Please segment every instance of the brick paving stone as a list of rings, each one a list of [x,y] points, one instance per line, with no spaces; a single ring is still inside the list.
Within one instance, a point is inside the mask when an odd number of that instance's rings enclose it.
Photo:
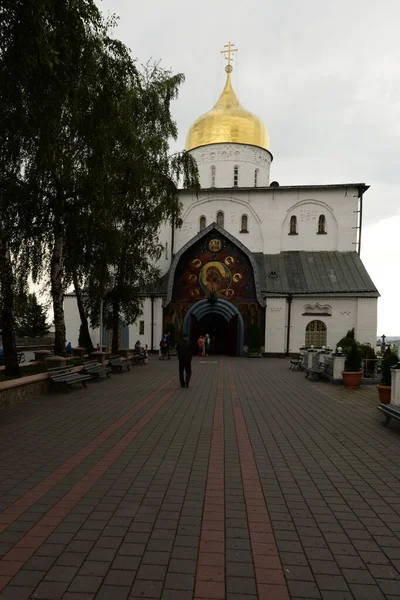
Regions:
[[[225,453],[224,480],[213,480],[209,498],[218,500],[224,491],[226,519],[212,522],[205,500],[220,359],[205,366],[195,358],[193,383],[188,391],[175,387],[177,362],[160,362],[151,358],[148,366],[69,394],[68,404],[61,393],[6,408],[2,413],[2,439],[0,491],[0,556],[10,551],[9,560],[0,559],[0,600],[40,595],[67,600],[173,598],[179,600],[193,599],[193,589],[170,589],[170,585],[189,587],[198,565],[211,584],[240,580],[240,591],[215,585],[195,589],[194,598],[220,597],[252,599],[257,569],[259,580],[280,582],[284,572],[291,598],[319,598],[337,600],[399,597],[400,579],[400,462],[397,432],[382,429],[376,409],[376,391],[365,385],[349,397],[345,389],[320,382],[309,383],[302,373],[288,372],[286,361],[271,359],[253,362],[245,359],[223,359],[223,381]],[[249,492],[255,511],[247,511],[242,476],[250,466],[241,469],[233,412],[234,401],[240,404],[262,493]],[[265,552],[270,548],[275,539],[284,571],[261,566],[252,549]],[[111,460],[107,469],[87,483],[86,493],[64,500],[76,485],[82,490],[86,474],[103,460]],[[289,598],[285,585],[259,583],[258,598]],[[52,529],[36,551],[29,552],[30,529],[41,523]],[[120,453],[112,449],[140,422],[142,429]],[[256,516],[266,502],[271,528],[266,532]],[[230,394],[229,362],[232,367],[238,399]],[[14,560],[19,569],[11,580],[4,574]],[[23,512],[6,513],[23,498]],[[255,524],[250,538],[248,513]],[[157,570],[160,579],[150,578],[151,569]],[[169,401],[159,401],[170,392]]]

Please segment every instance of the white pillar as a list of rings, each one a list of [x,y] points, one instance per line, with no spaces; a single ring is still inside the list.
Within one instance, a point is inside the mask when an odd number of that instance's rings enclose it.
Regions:
[[[345,365],[346,355],[333,355],[333,378],[336,379],[343,379],[342,372],[345,369]]]
[[[398,405],[400,405],[400,368],[392,368],[391,371],[392,375],[391,380],[391,404]]]

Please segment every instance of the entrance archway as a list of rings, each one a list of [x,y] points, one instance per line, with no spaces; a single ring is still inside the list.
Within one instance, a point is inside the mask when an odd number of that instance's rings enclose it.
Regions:
[[[191,336],[192,342],[197,342],[198,336],[202,333],[208,333],[211,335],[210,331],[202,331],[203,327],[215,328],[216,333],[216,337],[221,338],[216,349],[217,353],[219,348],[220,353],[226,353],[239,356],[243,354],[244,334],[244,324],[242,316],[235,305],[219,297],[215,302],[211,302],[207,299],[199,301],[193,304],[185,316],[183,326],[183,331]]]

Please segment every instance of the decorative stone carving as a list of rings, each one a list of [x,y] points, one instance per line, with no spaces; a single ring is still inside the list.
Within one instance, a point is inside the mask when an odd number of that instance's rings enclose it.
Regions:
[[[268,306],[268,310],[271,312],[278,312],[282,311],[282,307],[280,306]]]
[[[192,221],[185,221],[182,226],[182,230],[185,231],[191,231],[193,227],[193,225]]]
[[[313,304],[306,304],[303,308],[303,315],[311,315],[309,316],[316,315],[331,316],[332,314],[332,308],[330,305],[326,304],[322,305],[317,302]]]
[[[299,213],[299,217],[300,221],[305,221],[316,220],[320,214],[320,210],[316,209],[301,209]]]
[[[238,215],[235,213],[231,213],[230,216],[230,223],[233,224],[237,224],[238,222]]]
[[[351,314],[351,310],[343,310],[339,312],[341,313],[339,314],[344,315],[349,315]]]
[[[242,145],[240,150],[233,150],[231,144],[219,144],[217,148],[208,149],[206,148],[196,157],[199,164],[214,163],[221,161],[228,161],[236,160],[239,162],[249,162],[253,164],[255,163],[265,168],[268,168],[271,161],[269,153],[265,150],[261,148],[255,148],[250,146]]]

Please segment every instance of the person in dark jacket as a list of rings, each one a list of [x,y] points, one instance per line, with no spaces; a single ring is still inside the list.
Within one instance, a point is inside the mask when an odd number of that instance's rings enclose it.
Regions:
[[[193,353],[193,349],[191,344],[187,335],[184,335],[182,341],[177,344],[177,352],[179,364],[179,376],[181,387],[184,388],[184,387],[188,388],[191,377],[192,372],[191,368],[191,364]],[[184,376],[186,373],[186,382]]]

